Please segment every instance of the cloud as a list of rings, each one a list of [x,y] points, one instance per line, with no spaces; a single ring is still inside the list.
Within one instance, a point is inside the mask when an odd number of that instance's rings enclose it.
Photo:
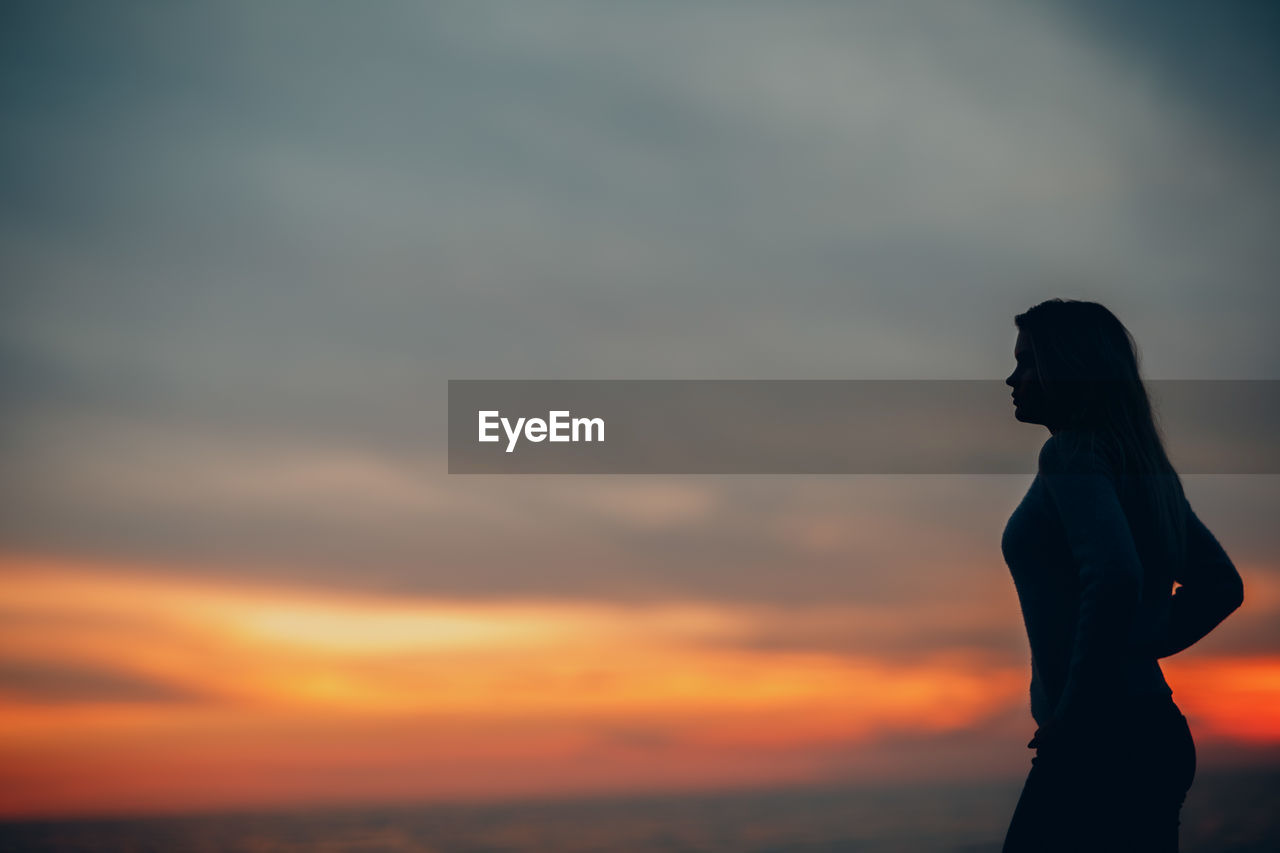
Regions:
[[[203,697],[181,686],[146,678],[128,672],[106,668],[70,665],[53,662],[10,658],[0,661],[0,693],[11,699],[39,704],[50,703],[190,702]]]
[[[1158,55],[1055,9],[991,1],[947,10],[928,3],[767,6],[387,5],[372,11],[247,4],[63,20],[35,11],[16,19],[4,61],[16,88],[0,142],[18,182],[0,214],[6,307],[0,327],[7,421],[0,456],[7,478],[3,531],[12,550],[160,563],[166,570],[271,577],[342,589],[654,599],[890,602],[913,597],[991,597],[1007,583],[995,543],[1022,486],[1012,482],[733,480],[458,479],[443,474],[445,379],[467,377],[763,378],[1004,376],[1009,367],[1013,313],[1052,293],[1101,298],[1133,327],[1151,376],[1275,376],[1273,229],[1280,181],[1248,123],[1221,120]],[[1268,567],[1275,550],[1255,508],[1273,487],[1237,480],[1218,495],[1217,514],[1240,555]]]

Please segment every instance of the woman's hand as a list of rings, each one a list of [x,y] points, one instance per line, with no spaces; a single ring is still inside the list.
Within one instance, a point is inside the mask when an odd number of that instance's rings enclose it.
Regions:
[[[1072,729],[1056,719],[1052,719],[1037,729],[1027,747],[1041,751],[1047,750],[1056,751],[1067,746],[1074,740]]]
[[[1043,748],[1046,744],[1052,745],[1055,741],[1056,728],[1050,723],[1044,726],[1037,728],[1030,742],[1027,744],[1028,748],[1039,750]]]

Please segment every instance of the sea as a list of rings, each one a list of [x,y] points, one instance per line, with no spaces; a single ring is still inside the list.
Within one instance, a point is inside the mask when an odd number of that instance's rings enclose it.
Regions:
[[[953,784],[813,787],[673,795],[618,796],[476,804],[394,804],[150,817],[5,821],[0,824],[0,852],[80,851],[84,853],[496,853],[694,853],[701,850],[752,853],[997,853],[1022,780]],[[1181,853],[1275,853],[1280,850],[1280,769],[1199,774],[1182,812]]]

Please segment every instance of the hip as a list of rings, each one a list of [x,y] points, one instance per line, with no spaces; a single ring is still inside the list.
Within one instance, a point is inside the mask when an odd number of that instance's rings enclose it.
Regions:
[[[1099,714],[1086,725],[1075,728],[1067,738],[1055,741],[1038,749],[1033,764],[1043,770],[1088,777],[1119,785],[1133,784],[1142,780],[1153,780],[1161,786],[1186,792],[1194,777],[1196,760],[1194,740],[1187,720],[1169,695],[1129,697],[1105,714]]]

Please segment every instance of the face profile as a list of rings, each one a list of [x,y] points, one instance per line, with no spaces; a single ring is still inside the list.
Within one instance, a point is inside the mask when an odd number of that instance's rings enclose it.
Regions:
[[[1017,420],[1027,423],[1046,425],[1053,432],[1047,396],[1041,380],[1035,357],[1034,349],[1026,332],[1020,330],[1015,343],[1014,354],[1016,365],[1013,371],[1005,381],[1012,389],[1012,398],[1014,406],[1014,415]]]

